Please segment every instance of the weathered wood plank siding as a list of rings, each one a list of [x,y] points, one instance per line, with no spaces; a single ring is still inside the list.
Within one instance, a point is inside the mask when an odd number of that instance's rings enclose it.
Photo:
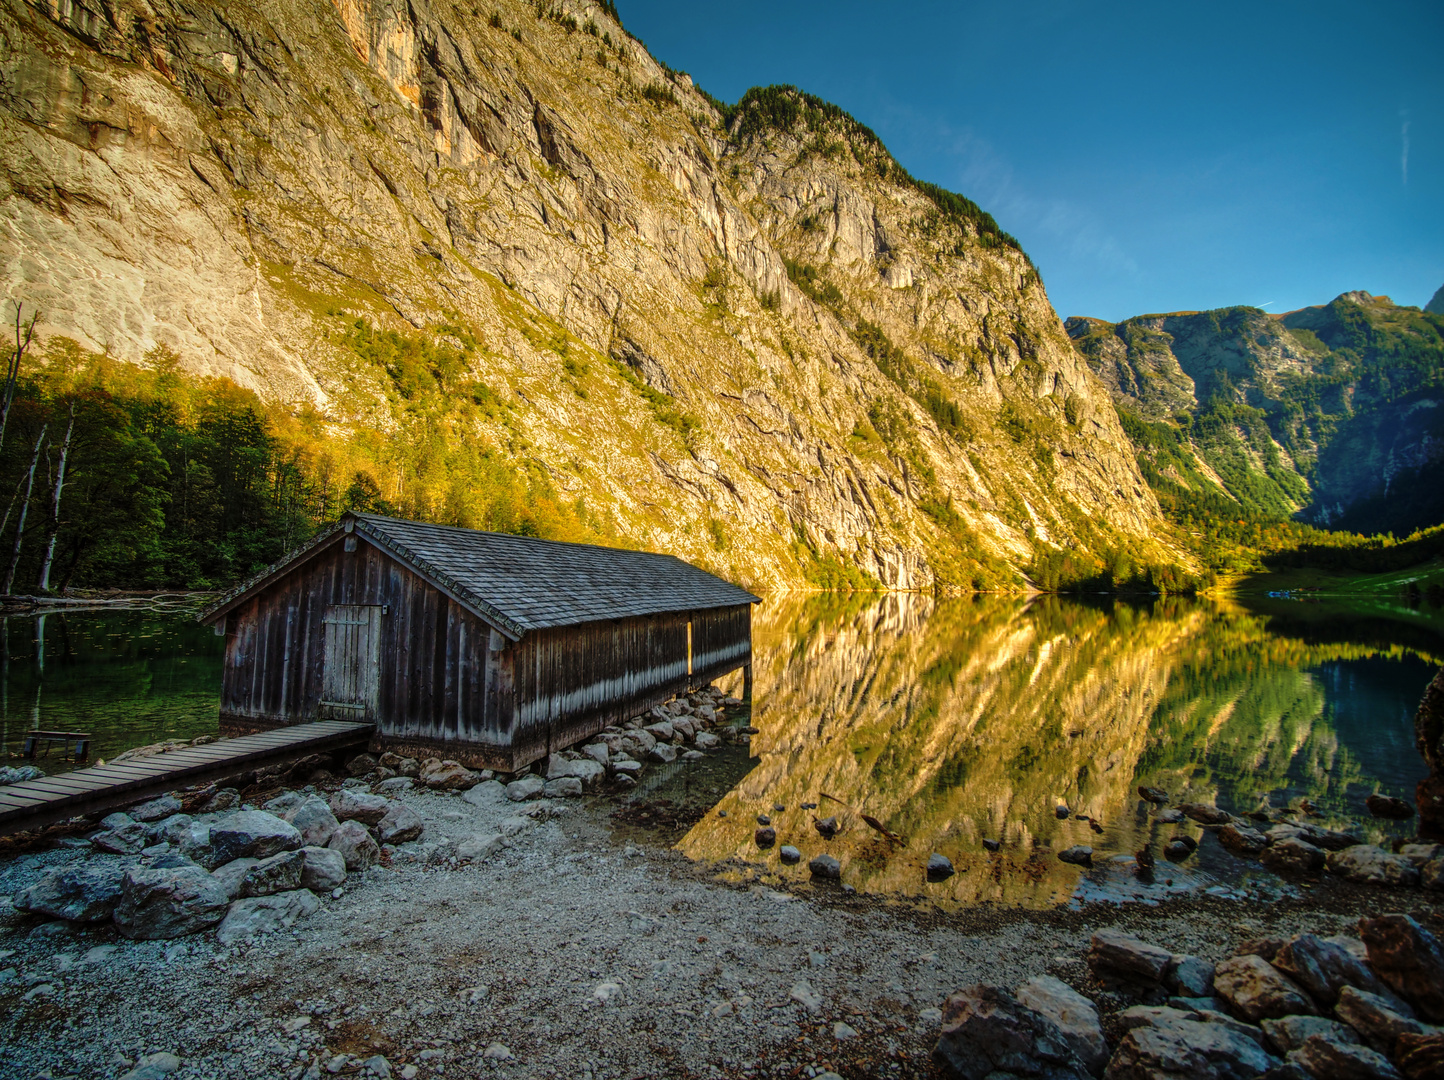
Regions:
[[[380,737],[441,743],[465,741],[502,746],[509,743],[510,708],[486,709],[490,628],[401,564],[364,542],[348,553],[339,540],[229,614],[221,710],[222,728],[234,733],[313,721],[321,708],[325,654],[325,613],[333,605],[375,605],[387,608],[378,621],[380,638],[374,653],[380,657],[375,709],[358,710],[355,719],[376,722]]]
[[[591,736],[610,723],[623,721],[678,694],[751,662],[750,605],[696,612],[677,612],[546,629],[533,632],[515,645],[516,720],[512,738],[517,760],[530,761]],[[688,624],[691,628],[691,662],[689,671]]]
[[[512,741],[519,758],[531,760],[585,738],[613,722],[627,719],[687,688],[689,680],[688,663],[687,613],[667,613],[536,630],[514,646],[516,718]]]
[[[751,663],[751,605],[703,610],[693,614],[692,651],[693,683],[700,684]]]

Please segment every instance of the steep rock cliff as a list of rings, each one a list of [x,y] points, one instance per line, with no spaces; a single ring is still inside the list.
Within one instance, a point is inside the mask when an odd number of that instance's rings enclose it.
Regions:
[[[358,324],[432,341],[467,341],[468,378],[502,403],[497,412],[438,423],[435,437],[497,448],[611,519],[619,541],[675,551],[759,586],[797,585],[821,562],[850,564],[895,589],[1000,582],[1042,549],[1120,545],[1168,559],[1150,535],[1160,520],[1103,388],[1071,347],[1026,256],[960,199],[911,182],[865,128],[794,93],[727,112],[653,59],[600,5],[504,3],[485,9],[439,0],[316,0],[214,4],[168,0],[4,0],[0,23],[0,250],[7,296],[43,310],[42,333],[137,363],[165,345],[192,371],[225,375],[273,399],[318,408],[333,422],[401,436],[385,403],[406,387],[352,346]],[[381,491],[406,512],[469,523],[463,497],[398,456]]]
[[[1149,474],[1156,480],[1226,499],[1247,510],[1369,532],[1406,532],[1444,520],[1444,340],[1444,317],[1362,292],[1350,292],[1327,304],[1274,317],[1252,307],[1141,316],[1116,324],[1074,316],[1065,325],[1076,346],[1110,390]],[[1181,447],[1183,454],[1157,452]]]

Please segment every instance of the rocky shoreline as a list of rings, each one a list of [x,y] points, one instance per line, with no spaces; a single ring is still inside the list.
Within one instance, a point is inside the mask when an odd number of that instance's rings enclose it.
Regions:
[[[997,1022],[1050,1048],[1081,1021],[1093,1034],[1046,1065],[1056,1076],[1316,1076],[1318,1054],[1379,1066],[1359,1046],[1414,1080],[1438,1039],[1432,1006],[1396,986],[1372,952],[1368,928],[1383,919],[1428,944],[1444,929],[1435,893],[1326,875],[1307,882],[1308,896],[1265,906],[1204,898],[1152,907],[1095,904],[1037,912],[983,906],[953,913],[856,894],[823,870],[782,887],[757,864],[702,865],[616,826],[613,797],[648,767],[684,768],[747,730],[723,725],[727,703],[705,691],[622,726],[522,777],[496,777],[444,762],[361,755],[344,762],[313,760],[224,789],[182,791],[0,851],[0,970],[0,1043],[6,1047],[6,1078],[413,1077],[761,1077],[990,1075],[1007,1062],[975,1072]],[[1382,1005],[1315,981],[1290,957],[1321,949]],[[1151,1050],[1203,1036],[1232,1046],[1177,1071]],[[1290,983],[1283,1015],[1255,1015],[1234,969],[1261,984]],[[1358,1010],[1364,1007],[1425,1044],[1385,1047]]]

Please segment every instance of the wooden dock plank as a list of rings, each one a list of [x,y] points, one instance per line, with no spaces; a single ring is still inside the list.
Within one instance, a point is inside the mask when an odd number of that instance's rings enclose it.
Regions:
[[[203,745],[14,784],[0,788],[0,834],[39,827],[77,815],[87,815],[141,801],[188,784],[214,780],[312,754],[367,743],[373,727],[369,724],[331,720],[287,727]]]

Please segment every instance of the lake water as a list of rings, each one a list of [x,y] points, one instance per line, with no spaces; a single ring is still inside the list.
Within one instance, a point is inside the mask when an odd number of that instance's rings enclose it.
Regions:
[[[640,805],[668,799],[694,822],[675,842],[685,854],[761,880],[806,880],[806,858],[825,849],[843,862],[843,880],[859,890],[954,905],[984,901],[1043,906],[1083,897],[1156,896],[1218,884],[1267,896],[1278,880],[1205,840],[1185,866],[1160,863],[1155,886],[1142,888],[1126,863],[1108,861],[1181,833],[1202,837],[1196,825],[1159,826],[1135,794],[1141,784],[1241,812],[1309,797],[1329,824],[1355,823],[1374,841],[1411,831],[1411,825],[1375,821],[1362,804],[1373,790],[1409,798],[1426,771],[1413,743],[1412,714],[1444,651],[1444,619],[1427,609],[1343,609],[1276,601],[1252,609],[1229,603],[1165,599],[1143,604],[987,597],[948,600],[906,595],[828,595],[772,599],[754,613],[754,735],[749,746],[716,753],[698,766],[655,768],[631,799]],[[15,755],[27,727],[91,731],[99,758],[166,738],[188,738],[216,731],[222,640],[184,616],[123,612],[0,619],[0,754]],[[803,865],[790,868],[752,842],[758,812],[770,815],[782,843],[804,851]],[[1056,860],[1057,850],[1089,843],[1100,866],[1087,874]],[[922,868],[933,851],[949,856],[960,873],[944,883],[926,884]],[[811,819],[836,814],[844,830],[831,842],[821,841]],[[866,813],[903,840],[884,839],[861,820]],[[38,762],[51,773],[72,767],[54,756]],[[999,854],[983,850],[983,837],[1003,841]]]
[[[1278,602],[1261,611],[1199,600],[1085,604],[1053,598],[1024,602],[988,597],[959,600],[890,596],[781,601],[759,611],[755,621],[754,726],[747,768],[677,844],[689,856],[734,866],[738,878],[806,881],[806,859],[824,849],[843,861],[843,881],[867,893],[923,897],[944,907],[985,901],[1042,906],[1083,898],[1145,898],[1222,886],[1265,898],[1287,887],[1255,864],[1236,859],[1209,837],[1182,867],[1164,862],[1161,845],[1178,832],[1203,838],[1195,824],[1157,825],[1136,793],[1139,785],[1161,787],[1177,800],[1212,802],[1238,812],[1310,798],[1330,824],[1356,823],[1375,842],[1413,829],[1369,817],[1362,802],[1374,790],[1410,799],[1426,769],[1413,744],[1412,714],[1444,651],[1444,625],[1429,613],[1343,610]],[[752,842],[758,812],[770,816],[780,844],[792,842],[804,852],[803,864],[790,868]],[[1057,860],[1057,851],[1076,844],[1092,845],[1099,868],[1087,873]],[[1130,854],[1146,845],[1159,856],[1155,885],[1141,886]],[[944,883],[928,884],[923,870],[931,852],[946,854],[960,873]],[[813,830],[812,819],[837,814],[844,831],[828,844]],[[673,787],[700,787],[703,802],[713,798],[706,781],[674,773]],[[860,820],[871,815],[905,842],[890,842]],[[643,797],[685,801],[690,795],[656,786]],[[986,852],[983,838],[1002,840],[1002,852]]]
[[[92,758],[110,759],[123,750],[168,739],[186,739],[217,732],[223,639],[185,615],[128,611],[0,617],[0,758],[17,764],[25,730],[33,729],[93,733]],[[76,767],[53,751],[35,762],[51,774]]]

